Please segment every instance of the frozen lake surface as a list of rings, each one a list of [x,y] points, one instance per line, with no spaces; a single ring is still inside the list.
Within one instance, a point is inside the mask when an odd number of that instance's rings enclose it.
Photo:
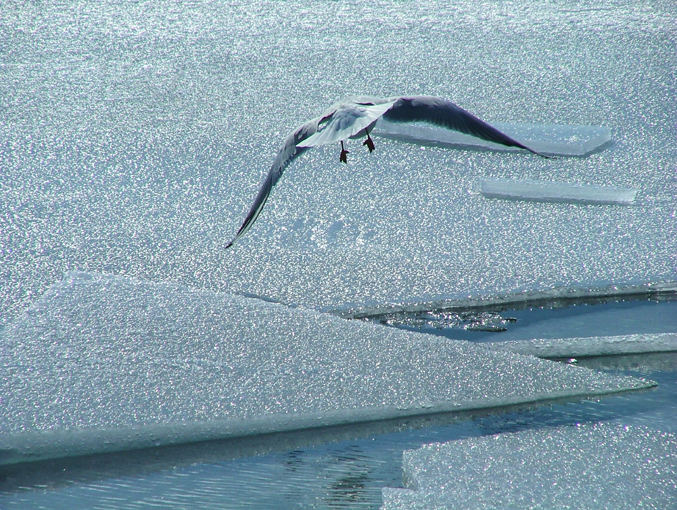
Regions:
[[[242,4],[195,3],[185,5],[106,2],[4,6],[0,15],[2,30],[0,161],[2,200],[0,320],[8,322],[69,270],[99,271],[261,296],[271,300],[346,313],[444,305],[464,301],[606,291],[676,281],[675,197],[674,2],[584,2],[573,8],[569,2],[478,5],[468,2],[441,7],[435,3],[287,2]],[[313,148],[289,167],[252,231],[232,250],[222,251],[240,224],[285,135],[344,96],[363,95],[431,94],[445,97],[490,122],[600,126],[611,131],[611,145],[586,157],[547,159],[521,153],[457,150],[379,139],[373,155],[352,144],[350,165],[339,164],[337,147]],[[486,199],[479,185],[486,178],[542,181],[638,190],[633,206],[543,203]]]
[[[220,327],[248,316],[216,313],[213,304],[264,315],[270,322],[240,323],[232,339],[252,350],[254,336],[270,351],[269,373],[258,371],[256,357],[231,366],[239,381],[267,382],[270,386],[240,384],[245,408],[335,409],[337,420],[355,421],[336,405],[348,394],[330,394],[329,388],[362,390],[366,402],[381,395],[351,381],[297,390],[298,402],[269,400],[273,386],[305,369],[322,371],[316,360],[332,363],[356,353],[356,335],[376,326],[319,315],[319,311],[402,323],[419,313],[407,327],[443,335],[406,346],[425,366],[406,367],[391,381],[397,389],[408,385],[413,371],[445,363],[430,350],[479,353],[479,348],[455,340],[588,338],[586,349],[622,336],[675,334],[674,302],[619,301],[628,294],[669,295],[677,289],[677,220],[675,59],[677,9],[672,1],[478,3],[469,1],[440,6],[438,2],[117,2],[5,3],[0,11],[0,324],[2,441],[24,434],[85,433],[97,444],[105,423],[129,426],[163,423],[169,415],[183,422],[181,431],[208,431],[196,419],[227,415],[232,398],[216,403],[226,369],[216,354]],[[518,430],[603,421],[672,433],[677,422],[674,354],[581,359],[599,381],[631,376],[655,380],[659,388],[594,401],[572,402],[479,416],[397,420],[356,430],[354,425],[247,442],[184,446],[71,460],[67,467],[47,463],[16,469],[3,479],[0,506],[15,508],[134,508],[143,505],[221,507],[379,507],[382,487],[401,487],[401,452],[427,444]],[[343,96],[429,94],[448,98],[488,122],[520,127],[537,142],[581,149],[578,156],[543,159],[529,154],[377,138],[373,155],[351,141],[349,166],[338,163],[338,146],[313,149],[290,165],[251,232],[230,251],[225,250],[286,134]],[[495,388],[480,384],[492,363],[515,375],[526,366],[544,371],[533,384],[560,386],[567,382],[544,374],[575,374],[576,368],[484,349],[455,381],[490,400]],[[145,297],[122,292],[119,301],[55,292],[65,275],[74,271],[147,285]],[[315,348],[310,365],[300,364],[278,332],[297,329],[305,316],[304,338],[336,339],[336,350]],[[482,195],[482,182],[538,184],[561,202],[527,200],[523,189],[508,201]],[[610,296],[615,302],[555,309],[521,308],[515,303]],[[592,203],[569,195],[572,191],[610,189],[616,201],[632,189],[633,203]],[[381,360],[383,338],[374,338],[363,359],[393,363],[397,353]],[[479,317],[476,306],[505,306],[513,309]],[[410,332],[378,329],[388,338],[423,338]],[[363,364],[352,374],[359,379],[380,373]],[[256,304],[242,296],[255,296],[295,308]],[[192,306],[202,311],[201,328],[191,329]],[[156,384],[164,375],[182,375],[169,387]],[[16,453],[16,443],[2,451],[5,460]],[[144,317],[143,305],[159,313]],[[589,135],[602,143],[590,149]],[[130,368],[118,381],[116,369]],[[275,359],[289,353],[288,365]]]

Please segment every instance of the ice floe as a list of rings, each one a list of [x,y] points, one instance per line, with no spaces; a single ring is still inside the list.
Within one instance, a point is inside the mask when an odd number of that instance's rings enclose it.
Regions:
[[[651,386],[651,381],[611,375],[506,352],[494,352],[471,344],[344,319],[301,308],[291,308],[250,298],[193,289],[174,283],[152,283],[138,279],[86,273],[73,273],[52,287],[32,307],[0,333],[3,352],[0,376],[0,463],[5,464],[28,460],[267,433],[441,412],[484,409],[566,397],[598,395]]]
[[[677,351],[677,333],[652,333],[597,337],[542,339],[519,340],[498,342],[487,342],[482,344],[494,350],[509,351],[524,354],[529,354],[544,358],[568,358],[665,352]]]
[[[677,439],[675,435],[641,427],[604,424],[593,424],[521,431],[427,445],[417,450],[405,451],[403,457],[403,476],[405,489],[387,488],[383,490],[383,508],[388,510],[401,509],[461,508],[470,510],[515,508],[582,509],[660,509],[673,508],[677,497],[676,473]]]

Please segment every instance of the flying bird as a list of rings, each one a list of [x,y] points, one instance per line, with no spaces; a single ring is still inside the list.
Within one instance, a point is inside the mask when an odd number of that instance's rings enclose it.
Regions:
[[[369,97],[348,99],[334,105],[322,115],[306,122],[288,136],[278,153],[248,213],[234,238],[225,248],[230,247],[249,230],[264,206],[273,188],[289,164],[309,148],[339,142],[341,147],[339,160],[346,164],[348,152],[343,143],[348,139],[367,137],[363,143],[371,153],[376,148],[369,134],[378,120],[382,118],[392,122],[425,122],[473,136],[502,145],[521,148],[539,156],[546,157],[519,142],[451,102],[442,98],[430,96],[412,96],[410,97],[378,98]]]

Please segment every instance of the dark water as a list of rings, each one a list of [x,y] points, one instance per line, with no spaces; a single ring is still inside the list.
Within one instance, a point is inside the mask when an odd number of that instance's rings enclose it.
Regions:
[[[672,294],[621,299],[612,297],[606,298],[560,300],[556,302],[546,302],[526,303],[517,307],[486,307],[469,310],[442,310],[429,312],[403,313],[372,317],[370,321],[457,339],[473,341],[492,341],[574,337],[612,336],[639,333],[660,333],[677,331],[677,296]]]

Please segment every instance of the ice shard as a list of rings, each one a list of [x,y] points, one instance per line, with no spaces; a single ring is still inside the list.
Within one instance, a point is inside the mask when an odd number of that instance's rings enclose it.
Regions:
[[[677,351],[677,333],[650,333],[646,334],[638,334],[611,336],[520,340],[497,342],[489,342],[482,344],[492,349],[532,355],[544,358],[570,358],[664,352]]]

